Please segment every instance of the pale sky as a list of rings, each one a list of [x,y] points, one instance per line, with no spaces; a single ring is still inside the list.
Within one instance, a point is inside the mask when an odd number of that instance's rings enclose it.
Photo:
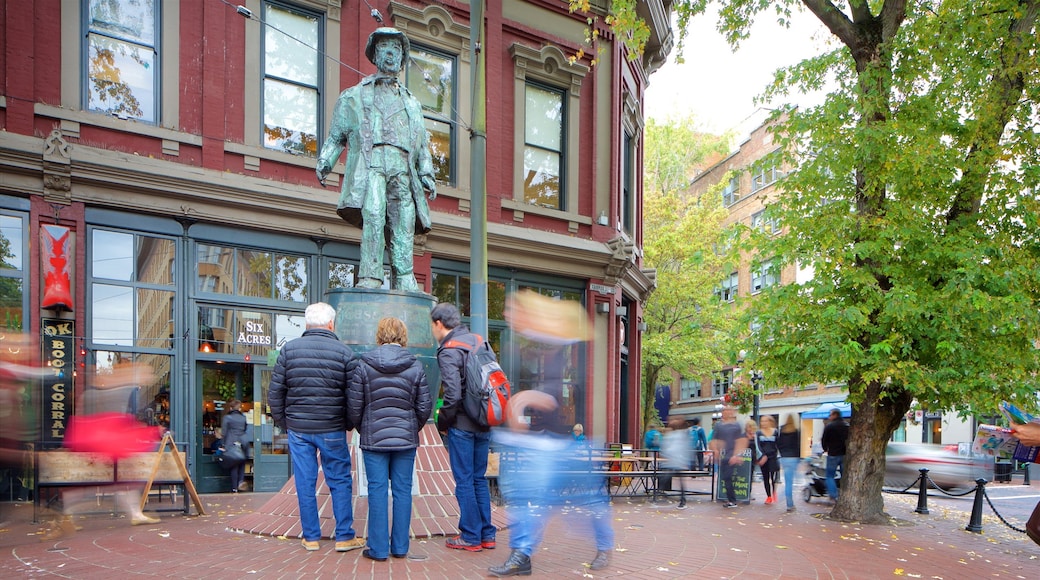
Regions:
[[[758,18],[749,38],[743,41],[738,51],[734,53],[716,28],[716,19],[713,13],[696,18],[691,24],[684,51],[685,64],[676,64],[674,49],[666,64],[651,76],[646,93],[645,115],[662,121],[692,112],[700,129],[719,134],[732,130],[745,135],[763,121],[766,115],[754,102],[754,98],[770,83],[774,69],[792,64],[822,51],[826,42],[832,42],[830,33],[809,13],[797,14],[790,29],[781,28],[769,14]],[[802,105],[817,104],[821,96],[802,96],[796,102]]]

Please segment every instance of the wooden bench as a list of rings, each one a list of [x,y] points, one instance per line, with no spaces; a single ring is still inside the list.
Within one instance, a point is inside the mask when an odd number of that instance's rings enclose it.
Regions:
[[[172,491],[180,486],[184,503],[181,507],[151,508],[151,511],[182,511],[185,515],[190,513],[189,499],[194,499],[200,515],[205,515],[191,482],[183,470],[183,459],[172,441],[164,438],[161,451],[137,453],[115,461],[106,455],[71,451],[59,449],[34,453],[34,520],[41,503],[41,489],[48,489],[97,487],[99,494],[114,486],[122,484],[145,485],[157,488],[161,504],[163,488],[170,490],[171,503],[176,503],[176,494]],[[142,509],[149,498],[145,495],[142,499]]]

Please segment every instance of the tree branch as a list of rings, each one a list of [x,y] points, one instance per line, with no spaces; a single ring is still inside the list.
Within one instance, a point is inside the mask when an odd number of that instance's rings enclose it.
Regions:
[[[852,15],[852,21],[858,24],[865,24],[874,20],[874,17],[870,10],[869,3],[865,0],[854,0],[850,2],[850,8]]]
[[[1011,21],[1006,39],[1000,49],[1000,65],[993,75],[976,110],[978,117],[975,130],[963,164],[964,170],[954,201],[946,217],[946,222],[949,226],[963,217],[979,213],[985,190],[985,183],[998,157],[1000,140],[1025,90],[1025,65],[1031,57],[1029,50],[1032,31],[1037,22],[1040,0],[1023,0],[1019,3],[1022,9],[1020,17]]]
[[[891,41],[895,36],[906,17],[906,0],[886,0],[883,5],[880,14],[882,42],[887,43]]]
[[[802,0],[803,4],[837,37],[852,50],[861,40],[855,25],[829,0]]]

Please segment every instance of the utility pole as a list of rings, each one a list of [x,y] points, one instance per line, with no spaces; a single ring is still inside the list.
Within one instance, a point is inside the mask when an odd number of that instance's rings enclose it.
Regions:
[[[471,233],[470,250],[470,331],[487,338],[488,334],[487,216],[486,179],[486,73],[483,48],[485,39],[484,12],[484,0],[471,0],[470,21],[471,67],[471,120],[470,139],[471,143],[470,192]]]

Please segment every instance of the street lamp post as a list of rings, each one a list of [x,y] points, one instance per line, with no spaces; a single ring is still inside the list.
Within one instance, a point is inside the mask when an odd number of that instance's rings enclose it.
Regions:
[[[752,370],[750,376],[753,389],[753,418],[756,424],[758,424],[760,419],[760,399],[759,388],[763,376],[761,371]]]

